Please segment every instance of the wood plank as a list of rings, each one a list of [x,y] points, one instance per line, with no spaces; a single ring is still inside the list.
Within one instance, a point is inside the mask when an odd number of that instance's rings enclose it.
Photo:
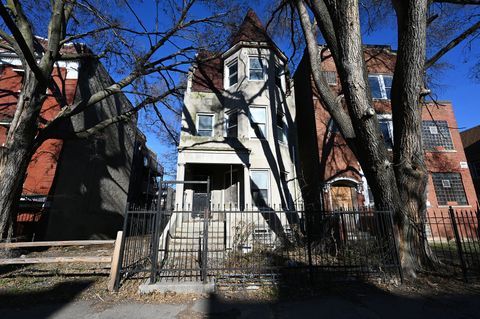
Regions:
[[[118,230],[117,235],[115,242],[111,266],[109,279],[108,284],[108,290],[112,292],[113,291],[115,290],[115,285],[117,278],[121,260],[120,259],[120,254],[123,238],[123,231],[119,231]]]
[[[28,258],[16,258],[0,259],[0,265],[25,264],[31,264],[54,263],[111,263],[112,259],[110,256],[78,256],[74,257],[50,257]]]
[[[113,240],[76,240],[72,241],[49,241],[27,242],[18,242],[4,243],[0,243],[0,249],[16,248],[39,247],[48,247],[71,246],[78,246],[101,245],[112,245],[116,242]]]

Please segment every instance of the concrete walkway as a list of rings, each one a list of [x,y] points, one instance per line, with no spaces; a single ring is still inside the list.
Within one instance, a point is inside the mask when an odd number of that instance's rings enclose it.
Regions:
[[[351,292],[330,294],[297,300],[288,300],[268,303],[242,302],[220,299],[213,295],[209,298],[195,301],[188,304],[174,304],[107,303],[80,301],[75,301],[64,304],[52,304],[11,308],[3,306],[0,310],[0,318],[5,319],[43,318],[60,319],[128,319],[175,318],[179,319],[190,318],[229,318],[233,319],[242,318],[272,318],[276,319],[293,318],[383,318],[420,319],[433,318],[437,319],[468,318],[480,318],[480,299],[478,295],[468,294],[455,295],[425,296],[413,295],[408,297],[391,294],[382,291]]]

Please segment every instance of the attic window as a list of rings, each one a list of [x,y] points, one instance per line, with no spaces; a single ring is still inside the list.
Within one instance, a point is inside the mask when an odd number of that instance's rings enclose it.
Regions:
[[[229,87],[238,83],[238,60],[235,60],[235,61],[228,65],[228,87]]]

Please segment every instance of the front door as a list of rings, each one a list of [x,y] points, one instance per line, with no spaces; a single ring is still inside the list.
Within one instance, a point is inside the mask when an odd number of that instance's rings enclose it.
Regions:
[[[332,202],[332,208],[335,210],[341,209],[342,210],[346,210],[353,209],[354,207],[353,197],[354,189],[353,187],[345,186],[332,186],[331,188]]]

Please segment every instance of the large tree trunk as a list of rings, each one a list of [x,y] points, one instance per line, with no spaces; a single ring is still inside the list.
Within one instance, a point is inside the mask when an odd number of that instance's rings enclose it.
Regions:
[[[29,163],[35,151],[35,137],[38,131],[38,118],[41,107],[46,97],[46,85],[38,82],[34,77],[33,72],[25,72],[26,76],[23,83],[24,87],[19,97],[16,112],[8,133],[5,145],[0,151],[0,206],[2,210],[0,214],[0,239],[9,238],[12,234],[13,224],[24,180]]]
[[[412,274],[423,265],[426,259],[421,219],[426,213],[426,189],[428,178],[428,174],[424,159],[424,154],[422,144],[422,106],[420,105],[421,93],[423,85],[424,65],[426,50],[426,33],[428,0],[418,0],[400,1],[394,0],[395,9],[397,13],[398,29],[398,47],[397,58],[392,89],[392,108],[394,131],[394,152],[395,174],[402,204],[402,209],[397,217],[399,228],[400,247],[402,262],[405,270]]]

